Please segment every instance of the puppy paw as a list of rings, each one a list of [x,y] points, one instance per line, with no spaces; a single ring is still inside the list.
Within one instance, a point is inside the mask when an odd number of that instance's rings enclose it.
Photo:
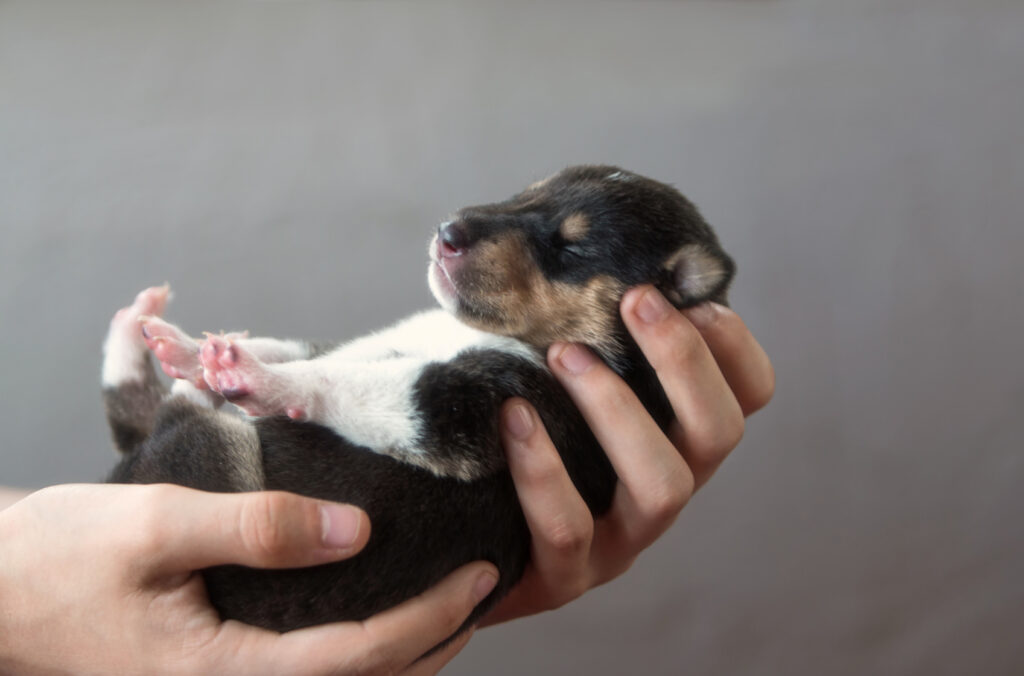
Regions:
[[[143,380],[147,371],[146,345],[138,323],[139,316],[157,316],[163,313],[170,295],[170,288],[167,284],[157,287],[151,287],[139,293],[132,304],[117,311],[111,321],[104,345],[104,358],[102,379],[105,386],[115,387],[123,383]]]
[[[304,417],[304,407],[288,403],[290,389],[286,378],[274,371],[273,366],[262,361],[243,345],[245,335],[238,334],[219,335],[207,334],[207,338],[201,346],[199,357],[207,386],[253,417],[280,415],[287,415],[293,419]]]
[[[200,344],[178,327],[152,315],[141,315],[137,320],[141,327],[141,334],[146,345],[159,361],[164,372],[170,377],[187,381],[201,389],[206,389],[207,385],[203,377],[203,367],[200,361]]]
[[[117,332],[131,338],[135,342],[141,342],[137,321],[140,316],[160,316],[164,313],[170,294],[170,286],[166,284],[162,286],[148,288],[139,293],[132,304],[117,311],[112,319],[110,329],[111,333]]]

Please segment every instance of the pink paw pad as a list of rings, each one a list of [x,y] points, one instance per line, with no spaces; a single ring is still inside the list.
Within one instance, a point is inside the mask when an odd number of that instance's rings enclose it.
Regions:
[[[235,341],[238,334],[230,336],[207,334],[207,339],[201,346],[199,358],[203,368],[203,376],[210,389],[219,393],[251,415],[269,415],[278,412],[265,400],[268,389],[267,385],[270,375],[266,365]]]

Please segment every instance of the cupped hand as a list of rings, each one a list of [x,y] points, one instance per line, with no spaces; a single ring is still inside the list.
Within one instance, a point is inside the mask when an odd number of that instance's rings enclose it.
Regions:
[[[620,477],[610,511],[595,520],[572,483],[535,411],[522,399],[509,400],[503,410],[503,437],[511,473],[532,534],[531,561],[521,581],[485,619],[486,625],[559,607],[628,570],[638,555],[668,529],[698,487],[702,486],[743,438],[744,418],[766,405],[774,393],[774,372],[768,357],[735,311],[710,302],[679,313],[650,285],[629,290],[620,307],[625,324],[655,370],[676,417],[664,434],[627,385],[587,349],[577,345],[555,344],[548,353],[548,365],[578,406]]]
[[[267,568],[300,567],[348,558],[361,550],[369,538],[370,524],[365,514],[354,507],[321,502],[286,493],[211,494],[171,485],[61,485],[38,491],[0,512],[0,673],[130,674],[435,674],[467,643],[470,631],[424,659],[418,658],[453,633],[497,580],[494,567],[483,562],[465,566],[425,593],[365,621],[330,624],[281,634],[222,619],[209,604],[199,568],[230,563]]]

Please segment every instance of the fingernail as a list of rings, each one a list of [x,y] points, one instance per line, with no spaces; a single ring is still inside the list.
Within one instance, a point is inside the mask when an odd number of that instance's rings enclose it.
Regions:
[[[358,510],[348,506],[327,504],[321,506],[322,532],[322,542],[327,548],[340,549],[351,547],[358,538],[362,522],[361,514]]]
[[[521,404],[516,404],[508,410],[505,416],[505,426],[510,435],[515,439],[520,440],[525,440],[532,434],[534,427],[533,417],[525,406]]]
[[[685,310],[684,313],[691,323],[698,328],[704,328],[710,325],[714,321],[716,310],[712,303],[706,302]]]
[[[574,344],[567,344],[558,355],[557,359],[566,370],[575,375],[582,375],[596,363],[596,357],[586,348],[582,346]]]
[[[657,291],[653,287],[644,292],[634,309],[635,314],[644,322],[650,324],[655,323],[664,319],[672,309],[666,299]]]
[[[482,600],[493,590],[497,583],[498,579],[493,572],[485,572],[478,577],[473,587],[472,596],[474,604],[478,603]]]

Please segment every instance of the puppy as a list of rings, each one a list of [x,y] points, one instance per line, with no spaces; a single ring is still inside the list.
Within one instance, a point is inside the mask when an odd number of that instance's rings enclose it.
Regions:
[[[363,619],[422,592],[463,563],[485,558],[498,566],[501,581],[462,627],[473,624],[518,582],[529,556],[530,536],[507,468],[498,427],[498,409],[509,397],[522,396],[535,405],[578,491],[596,516],[610,508],[616,474],[582,417],[545,365],[545,351],[555,340],[587,344],[630,385],[663,430],[673,417],[666,396],[619,316],[619,301],[628,287],[652,282],[680,309],[708,300],[724,303],[735,266],[695,207],[673,187],[612,166],[577,166],[562,171],[500,203],[463,208],[439,227],[429,246],[429,286],[443,309],[419,313],[385,330],[336,347],[231,334],[196,340],[160,318],[169,294],[166,287],[148,289],[114,317],[104,346],[103,393],[113,437],[123,456],[108,480],[135,483],[171,482],[209,491],[285,490],[362,507],[374,526],[367,548],[352,559],[305,569],[269,571],[226,565],[203,571],[210,600],[224,618],[281,631],[332,621]],[[158,381],[149,352],[175,380],[169,391]],[[245,412],[246,418],[221,406],[226,401]]]

